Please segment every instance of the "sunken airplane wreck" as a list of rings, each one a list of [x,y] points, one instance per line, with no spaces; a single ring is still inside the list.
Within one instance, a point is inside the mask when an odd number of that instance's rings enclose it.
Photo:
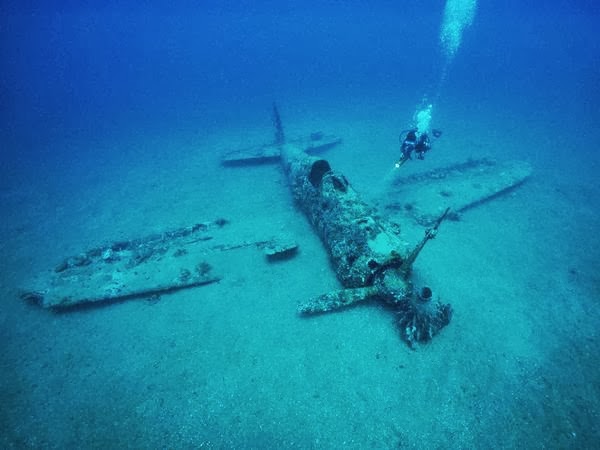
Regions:
[[[318,155],[342,143],[339,137],[318,132],[296,139],[286,139],[277,108],[273,105],[275,139],[271,143],[226,153],[221,161],[224,166],[245,166],[279,161],[288,179],[294,199],[306,215],[327,249],[337,277],[344,288],[309,300],[298,307],[301,315],[324,313],[369,300],[380,300],[395,310],[402,339],[412,347],[417,343],[428,341],[450,322],[452,311],[451,306],[433,300],[432,290],[428,287],[415,288],[411,281],[412,266],[425,244],[436,235],[443,220],[457,217],[461,213],[517,186],[529,177],[532,169],[524,162],[497,163],[488,159],[470,160],[427,172],[398,178],[394,181],[392,201],[382,205],[393,221],[381,218],[374,207],[363,201],[344,175],[332,169],[328,161]],[[227,254],[252,248],[260,249],[268,262],[293,257],[299,245],[289,236],[253,236],[240,242],[238,233],[227,231],[233,225],[226,219],[217,219],[134,239],[113,242],[64,259],[52,270],[32,275],[29,288],[22,292],[21,298],[51,310],[68,310],[83,305],[103,304],[138,298],[156,300],[165,294],[220,282],[222,274],[213,274],[214,260],[231,260]],[[396,217],[401,221],[411,221],[427,227],[423,238],[412,251],[405,252]]]

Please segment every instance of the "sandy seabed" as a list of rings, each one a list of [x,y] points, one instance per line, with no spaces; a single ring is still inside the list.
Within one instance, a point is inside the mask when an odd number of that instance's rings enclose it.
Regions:
[[[531,180],[513,192],[465,213],[459,221],[446,221],[415,264],[415,280],[432,286],[436,296],[454,305],[454,320],[432,342],[413,351],[402,342],[390,311],[376,303],[310,319],[296,316],[296,306],[308,298],[339,287],[323,246],[302,214],[295,209],[278,165],[223,169],[219,164],[220,152],[271,139],[268,117],[207,132],[188,130],[98,144],[111,158],[94,166],[75,160],[15,177],[0,194],[2,221],[1,335],[1,448],[593,448],[600,440],[600,312],[600,277],[598,273],[600,188],[592,175],[599,167],[556,167],[549,156],[512,150],[483,123],[469,133],[451,132],[467,126],[447,110],[446,130],[427,160],[411,162],[407,170],[430,169],[457,160],[489,154],[497,159],[523,157],[535,167]],[[220,283],[163,296],[157,301],[137,300],[65,313],[52,313],[18,300],[19,289],[26,287],[31,274],[54,267],[64,257],[118,239],[130,238],[222,217],[229,220],[227,235],[231,242],[291,234],[301,247],[294,259],[270,264],[256,248],[211,253],[207,258],[224,278]],[[397,124],[385,119],[389,111],[354,111],[354,117],[332,115],[332,108],[307,116],[302,106],[285,113],[290,136],[320,129],[342,135],[345,143],[327,156],[371,202],[386,193],[381,183],[397,155]]]

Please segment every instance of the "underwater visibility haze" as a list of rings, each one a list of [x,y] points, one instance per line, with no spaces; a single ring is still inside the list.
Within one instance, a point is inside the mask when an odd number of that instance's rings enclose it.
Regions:
[[[377,1],[211,1],[170,5],[160,2],[4,2],[0,10],[0,174],[1,248],[0,448],[597,448],[600,444],[600,152],[600,6],[594,1],[484,2],[475,0]]]

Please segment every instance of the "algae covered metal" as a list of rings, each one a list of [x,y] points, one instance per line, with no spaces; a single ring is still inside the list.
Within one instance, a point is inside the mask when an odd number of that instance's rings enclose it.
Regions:
[[[160,295],[184,289],[210,284],[219,281],[221,277],[213,273],[212,265],[206,260],[205,251],[206,243],[212,241],[212,232],[223,227],[228,221],[221,219],[213,222],[198,223],[190,226],[169,230],[139,238],[114,242],[88,250],[77,255],[66,258],[52,270],[37,274],[31,281],[31,285],[20,297],[45,308],[58,309],[70,308],[82,304],[95,304],[137,298],[156,298]]]
[[[283,235],[265,239],[239,240],[235,232],[226,231],[229,221],[223,218],[208,222],[201,222],[185,227],[167,230],[139,238],[111,242],[63,259],[53,270],[48,270],[32,275],[28,288],[21,293],[21,298],[47,309],[63,310],[83,305],[101,304],[139,298],[156,300],[165,294],[215,283],[223,279],[221,274],[215,274],[212,260],[223,261],[217,256],[223,252],[235,252],[253,248],[261,250],[267,262],[286,259],[294,256],[298,244],[289,236]]]
[[[429,226],[434,223],[440,211],[450,207],[452,211],[451,216],[456,219],[461,213],[511,191],[523,183],[531,176],[532,168],[529,163],[522,161],[505,161],[501,162],[488,158],[478,158],[454,163],[450,165],[395,178],[387,198],[383,200],[383,206],[392,216],[399,216],[403,219],[414,219],[418,224]]]
[[[380,300],[391,305],[397,313],[402,338],[411,346],[418,342],[428,341],[450,322],[452,311],[450,305],[433,301],[430,288],[415,289],[410,280],[411,266],[426,242],[435,236],[437,229],[449,211],[444,212],[433,227],[427,231],[424,240],[411,252],[404,255],[399,225],[387,221],[377,215],[374,208],[362,200],[344,175],[332,169],[327,160],[310,156],[293,144],[282,144],[280,148],[283,169],[288,178],[294,199],[306,215],[328,250],[336,274],[344,289],[324,294],[308,301],[299,307],[299,313],[308,314],[327,312],[371,299]]]

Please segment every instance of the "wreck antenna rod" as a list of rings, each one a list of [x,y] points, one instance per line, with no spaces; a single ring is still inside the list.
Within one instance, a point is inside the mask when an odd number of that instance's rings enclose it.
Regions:
[[[408,256],[404,261],[399,269],[403,275],[407,276],[411,269],[414,262],[421,251],[427,242],[432,239],[437,235],[437,231],[440,225],[450,211],[450,207],[447,207],[443,214],[435,221],[434,225],[430,228],[426,229],[424,237],[415,248]]]

